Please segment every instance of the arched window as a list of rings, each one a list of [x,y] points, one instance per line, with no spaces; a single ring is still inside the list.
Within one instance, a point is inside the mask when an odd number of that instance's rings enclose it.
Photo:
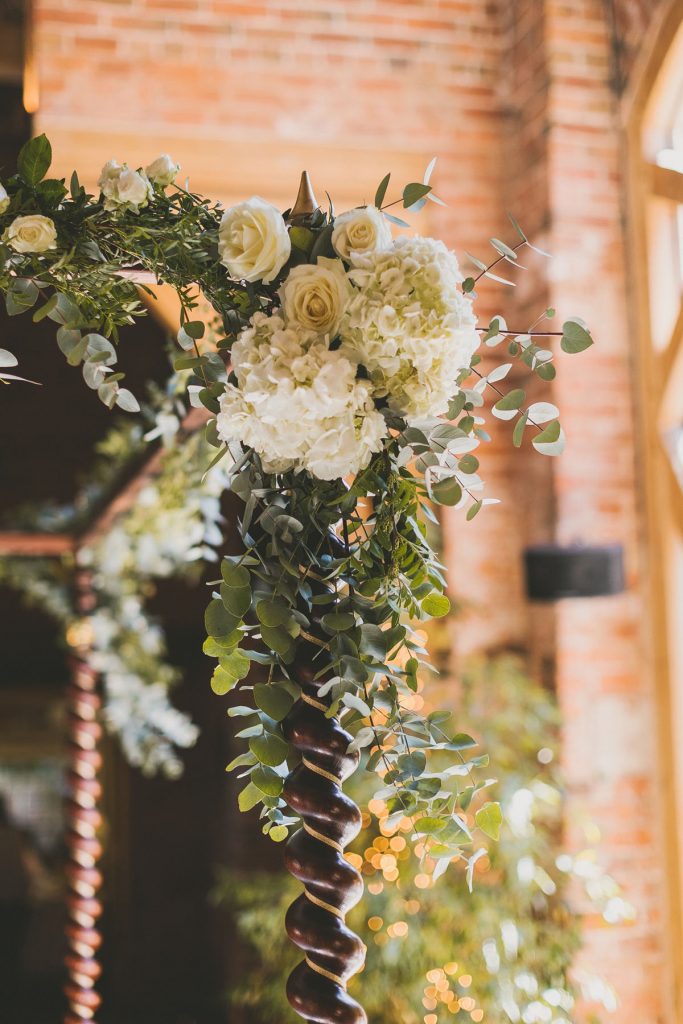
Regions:
[[[662,777],[662,818],[666,838],[668,902],[670,908],[671,958],[677,969],[678,1006],[683,1005],[683,932],[681,927],[683,858],[683,0],[672,0],[643,66],[635,78],[627,109],[630,218],[630,287],[637,338],[637,396],[639,477],[645,524],[644,564],[648,579],[647,612],[644,634],[658,699]]]

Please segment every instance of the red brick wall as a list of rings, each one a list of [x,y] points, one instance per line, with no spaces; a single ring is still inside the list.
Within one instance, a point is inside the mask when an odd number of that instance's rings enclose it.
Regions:
[[[421,229],[439,234],[455,247],[484,252],[489,234],[509,235],[506,208],[556,254],[549,265],[532,258],[515,294],[482,288],[480,310],[483,320],[508,303],[510,325],[525,327],[547,304],[590,321],[599,344],[584,357],[564,358],[554,391],[569,435],[568,453],[556,463],[509,450],[507,425],[499,427],[483,464],[490,494],[505,500],[466,528],[459,515],[446,515],[445,538],[454,591],[468,606],[453,638],[458,650],[514,644],[528,646],[536,664],[553,668],[565,716],[564,764],[569,792],[568,837],[580,846],[579,816],[598,825],[602,836],[601,856],[639,912],[637,923],[609,930],[587,921],[585,951],[579,962],[606,974],[622,995],[622,1024],[672,1024],[661,897],[661,830],[657,828],[657,758],[653,725],[655,702],[643,670],[634,422],[624,262],[622,158],[614,79],[615,38],[623,44],[620,59],[624,74],[633,65],[641,39],[660,6],[655,0],[615,0],[613,25],[602,0],[380,0],[370,2],[267,0],[245,4],[201,0],[34,0],[42,96],[38,122],[66,146],[75,139],[94,167],[111,156],[144,160],[148,136],[163,137],[172,153],[182,148],[185,170],[227,192],[242,185],[250,160],[273,197],[288,199],[295,185],[290,167],[305,159],[319,186],[343,189],[357,176],[362,200],[384,171],[384,152],[409,169],[440,155],[435,184],[450,207],[431,210]],[[520,554],[524,543],[552,539],[624,544],[629,588],[621,597],[562,603],[552,611],[528,607],[523,597]]]
[[[611,41],[601,1],[585,0],[576,4],[548,4],[547,45],[551,65],[549,163],[552,246],[558,254],[552,272],[553,303],[566,311],[578,310],[593,326],[598,343],[584,358],[566,360],[554,386],[571,440],[567,454],[556,466],[557,536],[561,541],[618,542],[624,546],[628,589],[621,597],[563,602],[557,610],[556,654],[558,687],[564,714],[564,763],[570,788],[568,832],[574,842],[580,842],[578,823],[583,813],[599,826],[607,864],[638,910],[638,920],[613,932],[590,926],[580,969],[600,969],[616,983],[627,1020],[657,1022],[670,1010],[671,989],[665,970],[667,950],[663,892],[661,835],[655,825],[658,808],[657,744],[653,694],[643,660],[641,571],[638,556],[638,483],[635,473],[635,412],[632,401],[623,222],[624,204],[623,156],[617,99],[611,87]]]

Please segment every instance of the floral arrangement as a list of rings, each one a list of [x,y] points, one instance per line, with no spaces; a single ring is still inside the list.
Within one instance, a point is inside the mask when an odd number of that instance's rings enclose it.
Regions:
[[[247,780],[238,800],[243,811],[260,805],[264,833],[280,842],[303,814],[301,836],[341,855],[356,820],[355,809],[335,794],[362,749],[378,775],[388,823],[409,820],[414,847],[437,878],[451,863],[466,862],[470,876],[484,852],[474,832],[497,838],[502,818],[500,804],[479,797],[492,780],[477,781],[473,773],[487,758],[470,754],[476,743],[441,713],[423,714],[416,696],[418,671],[427,669],[427,653],[413,623],[449,612],[442,567],[429,544],[426,525],[438,504],[462,508],[471,520],[486,503],[476,450],[488,439],[484,409],[491,394],[493,416],[513,422],[512,441],[518,447],[530,429],[532,446],[545,455],[560,455],[565,441],[555,405],[545,401],[527,406],[523,388],[499,389],[516,360],[545,382],[555,377],[551,336],[570,354],[593,344],[588,327],[575,317],[555,331],[537,325],[555,314],[545,309],[528,329],[509,330],[502,316],[480,326],[474,308],[477,282],[505,263],[517,266],[519,250],[533,245],[513,219],[514,245],[492,238],[495,256],[489,264],[471,257],[476,273],[465,277],[454,254],[437,240],[391,234],[409,225],[388,210],[398,203],[412,213],[436,198],[430,184],[433,161],[421,182],[411,182],[388,204],[389,173],[379,185],[373,203],[341,214],[319,209],[305,174],[295,205],[283,213],[257,196],[226,210],[177,183],[178,167],[168,155],[141,169],[111,161],[102,169],[97,196],[88,195],[74,172],[70,183],[46,177],[51,161],[50,143],[43,135],[26,144],[0,198],[0,284],[10,316],[33,309],[33,320],[55,320],[59,348],[106,404],[137,412],[138,404],[116,369],[118,329],[144,312],[138,297],[141,271],[175,287],[182,307],[177,371],[192,371],[191,400],[209,412],[206,440],[217,449],[212,465],[227,456],[226,486],[244,503],[238,524],[244,552],[223,558],[206,613],[206,654],[217,661],[211,686],[221,696],[237,688],[248,702],[231,707],[247,749],[228,766]],[[325,915],[326,942],[335,917],[357,889],[356,880],[337,876],[334,905],[307,891],[289,935],[309,953],[290,981],[290,1001],[304,1018],[361,1022],[366,1015],[344,992],[346,979],[361,966],[362,944],[347,930],[348,956],[336,958],[332,946],[319,950],[309,904],[317,900]],[[335,824],[319,806],[307,821],[307,796],[318,792],[314,776],[327,778],[343,818]],[[196,312],[201,297],[214,308],[219,328],[209,336]],[[311,848],[305,871],[292,853],[290,867],[302,881],[317,867]],[[482,362],[480,348],[507,347],[506,360]],[[322,975],[334,986],[324,1008],[316,979]],[[321,752],[313,733],[323,727],[311,709],[328,724]],[[14,367],[15,356],[2,350],[0,365]],[[476,795],[478,809],[470,825],[466,813]]]

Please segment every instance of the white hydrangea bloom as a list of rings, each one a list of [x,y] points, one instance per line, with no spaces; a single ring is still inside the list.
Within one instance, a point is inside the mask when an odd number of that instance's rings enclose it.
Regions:
[[[426,417],[443,415],[457,389],[455,381],[460,370],[468,365],[479,343],[472,303],[458,288],[462,279],[455,255],[440,241],[419,237],[399,237],[389,250],[357,255],[349,276],[358,289],[348,306],[341,330],[344,341],[342,351],[365,366],[378,396],[387,398],[390,407],[412,421]]]
[[[306,469],[318,478],[330,480],[357,472],[367,466],[373,452],[380,451],[386,431],[385,421],[374,405],[370,382],[356,378],[357,366],[339,351],[329,351],[327,337],[286,327],[283,316],[258,313],[252,319],[252,326],[243,331],[232,350],[232,362],[239,386],[228,385],[220,400],[221,410],[217,418],[218,433],[224,441],[239,440],[259,453],[268,472],[280,472],[290,469]]]

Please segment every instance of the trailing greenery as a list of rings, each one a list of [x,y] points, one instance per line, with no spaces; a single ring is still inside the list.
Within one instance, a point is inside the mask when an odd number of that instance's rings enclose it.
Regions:
[[[463,508],[471,520],[486,503],[475,450],[488,439],[482,412],[489,394],[494,416],[514,423],[512,443],[520,445],[528,427],[537,451],[557,456],[565,443],[556,407],[547,402],[527,406],[524,389],[499,390],[516,360],[546,382],[556,374],[546,340],[555,334],[564,352],[578,352],[593,344],[588,328],[575,317],[554,332],[536,327],[555,313],[546,309],[526,331],[510,331],[501,316],[477,328],[472,303],[482,276],[509,283],[494,272],[502,262],[516,267],[520,250],[533,246],[514,220],[515,245],[492,238],[493,262],[470,259],[478,273],[462,278],[454,255],[433,239],[392,238],[385,220],[408,226],[386,210],[398,203],[411,212],[436,199],[428,180],[409,183],[395,202],[385,203],[390,175],[378,187],[374,205],[337,216],[332,208],[279,212],[256,197],[227,211],[173,182],[178,168],[165,155],[137,172],[112,160],[102,170],[99,196],[88,195],[74,172],[70,184],[48,177],[51,147],[43,135],[23,147],[15,174],[0,192],[0,284],[10,316],[33,311],[33,319],[55,321],[59,348],[106,404],[135,412],[139,405],[114,368],[119,329],[144,313],[138,290],[151,288],[141,279],[171,283],[181,300],[176,371],[190,375],[188,394],[210,414],[205,437],[227,467],[226,484],[244,504],[238,525],[245,553],[224,559],[206,614],[206,654],[217,661],[211,684],[219,695],[239,686],[246,702],[229,710],[244,719],[238,735],[248,748],[231,765],[247,780],[239,800],[244,811],[260,803],[264,832],[281,841],[293,821],[280,795],[284,778],[296,761],[279,724],[298,693],[299,667],[309,661],[317,671],[318,695],[330,701],[329,715],[340,715],[379,776],[391,822],[410,817],[417,845],[438,874],[460,860],[473,871],[480,835],[497,836],[502,816],[497,802],[482,803],[473,822],[467,816],[472,799],[489,784],[472,777],[487,755],[471,756],[474,740],[439,711],[425,716],[413,703],[419,669],[428,669],[426,653],[412,623],[448,613],[443,569],[427,541],[427,525],[437,504]],[[491,349],[506,343],[510,360],[483,372],[478,342]],[[216,312],[217,329],[209,334],[196,312],[202,295]],[[251,686],[246,680],[253,662],[265,667],[267,681]],[[13,366],[16,358],[2,350],[0,365]],[[297,446],[286,448],[298,428]]]
[[[499,790],[506,821],[499,840],[475,868],[477,881],[471,894],[457,874],[436,885],[409,854],[410,826],[390,828],[383,802],[370,803],[375,814],[364,816],[364,829],[348,857],[366,877],[366,898],[348,918],[351,925],[373,952],[353,986],[353,995],[363,1003],[375,1024],[440,1024],[447,1021],[508,1024],[512,1021],[563,1024],[573,1020],[577,984],[568,977],[572,958],[579,944],[580,917],[572,908],[569,889],[585,890],[582,900],[609,923],[632,915],[612,879],[601,871],[590,847],[571,857],[562,851],[562,787],[558,772],[558,713],[552,694],[532,683],[515,657],[471,664],[462,681],[457,709],[492,756],[492,767],[501,779]],[[232,909],[240,939],[249,951],[248,967],[229,994],[235,1005],[253,1010],[256,1021],[295,1020],[283,994],[283,981],[297,958],[284,937],[283,918],[297,886],[282,874],[241,875],[225,871],[217,887],[215,898]],[[599,977],[582,978],[594,1001],[602,1001],[606,1009],[614,1009],[614,993]],[[368,789],[368,773],[360,772],[351,782],[350,793],[361,800]]]

